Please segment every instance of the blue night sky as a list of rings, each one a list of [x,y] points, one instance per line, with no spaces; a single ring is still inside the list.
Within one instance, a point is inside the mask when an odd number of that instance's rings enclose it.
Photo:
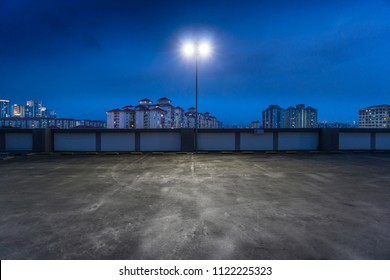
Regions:
[[[0,0],[0,99],[10,99],[12,103],[22,103],[29,99],[42,100],[44,105],[57,111],[59,117],[67,117],[105,120],[105,110],[137,104],[140,99],[147,97],[154,101],[163,96],[170,98],[174,104],[186,109],[195,104],[195,62],[181,58],[180,43],[187,38],[206,38],[214,43],[213,58],[199,63],[199,112],[209,111],[226,124],[248,125],[252,120],[261,120],[261,111],[271,104],[277,104],[283,107],[303,103],[319,109],[319,121],[335,121],[350,122],[357,119],[358,108],[390,102],[390,1],[377,0],[363,1],[241,1],[188,1],[66,0]]]

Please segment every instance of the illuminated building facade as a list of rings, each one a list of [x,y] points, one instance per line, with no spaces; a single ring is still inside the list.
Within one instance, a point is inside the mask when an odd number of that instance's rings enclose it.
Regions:
[[[107,112],[107,128],[195,128],[195,108],[191,107],[186,113],[180,106],[175,107],[171,104],[171,100],[165,97],[158,99],[155,105],[151,100],[146,98],[139,101],[138,106],[128,106],[118,109],[111,110]],[[199,128],[218,128],[219,124],[218,120],[207,112],[198,114],[199,122]],[[125,113],[126,109],[131,110],[127,114]],[[130,125],[134,123],[134,126]]]
[[[10,117],[10,101],[8,100],[1,100],[0,98],[0,116],[1,118],[5,118]]]
[[[359,110],[359,125],[358,123],[359,128],[390,128],[390,105],[375,105],[377,106],[372,106],[365,108]]]

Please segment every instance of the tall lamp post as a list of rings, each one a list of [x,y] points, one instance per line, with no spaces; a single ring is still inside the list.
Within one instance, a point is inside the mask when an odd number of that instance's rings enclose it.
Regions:
[[[187,42],[182,45],[182,54],[187,58],[194,58],[195,60],[196,71],[195,84],[195,128],[194,143],[194,147],[195,153],[198,149],[198,143],[197,139],[199,126],[198,103],[198,60],[202,58],[208,58],[211,54],[211,45],[207,42],[193,43],[195,42]]]

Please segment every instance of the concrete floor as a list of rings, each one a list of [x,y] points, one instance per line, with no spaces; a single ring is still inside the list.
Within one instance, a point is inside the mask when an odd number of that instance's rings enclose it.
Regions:
[[[0,259],[390,259],[390,154],[294,155],[153,155],[144,155],[94,156],[26,156],[0,162]]]

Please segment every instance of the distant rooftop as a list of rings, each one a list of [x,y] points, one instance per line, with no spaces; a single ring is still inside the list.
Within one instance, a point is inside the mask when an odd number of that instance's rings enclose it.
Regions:
[[[152,103],[152,101],[150,99],[146,98],[142,99],[138,102],[141,104],[142,103]]]
[[[379,108],[390,107],[390,105],[384,105],[386,104],[382,105],[375,105],[367,107],[366,107],[360,110],[369,109],[375,109]]]
[[[171,102],[171,100],[165,97],[163,97],[159,99],[156,101],[160,104],[170,104]]]

